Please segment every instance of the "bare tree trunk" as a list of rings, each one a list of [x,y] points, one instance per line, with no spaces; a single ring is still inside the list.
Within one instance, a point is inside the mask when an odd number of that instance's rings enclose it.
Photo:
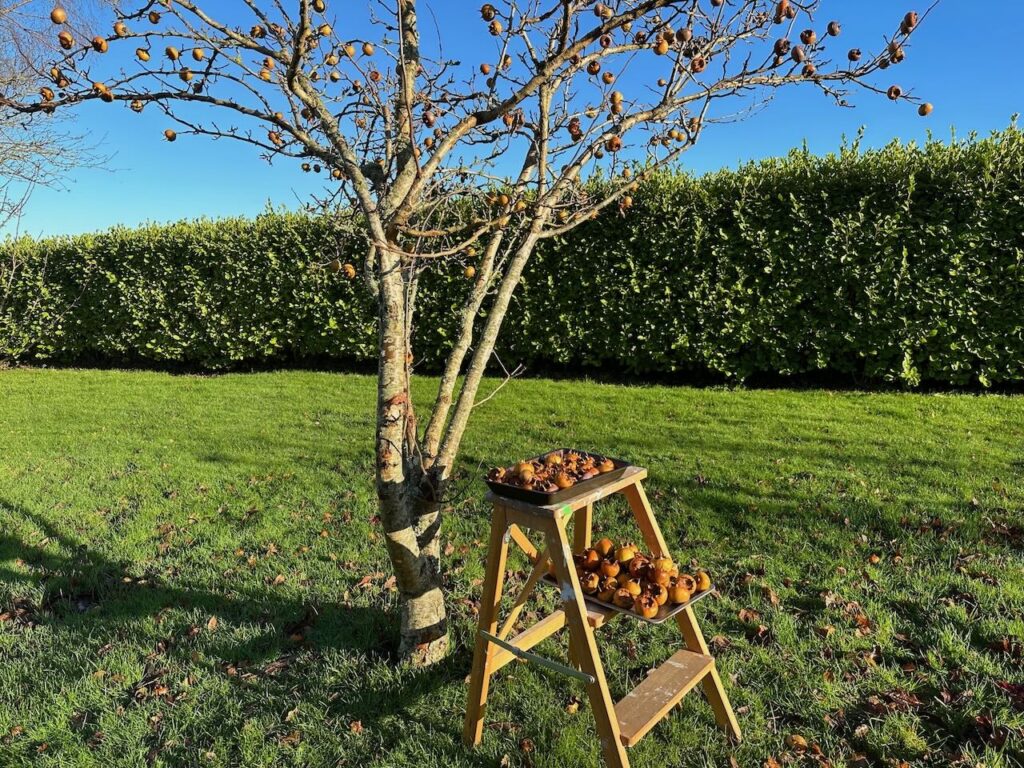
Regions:
[[[437,558],[437,508],[432,497],[426,497],[421,486],[422,474],[415,463],[417,455],[415,425],[410,397],[407,356],[409,351],[405,293],[399,258],[382,248],[379,285],[380,313],[376,448],[377,486],[380,514],[388,553],[393,566],[401,602],[401,627],[400,656],[421,664],[429,664],[444,656],[448,646],[446,614]]]

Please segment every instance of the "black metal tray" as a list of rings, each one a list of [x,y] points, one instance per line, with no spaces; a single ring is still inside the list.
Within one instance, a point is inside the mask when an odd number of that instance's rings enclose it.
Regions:
[[[527,489],[491,480],[485,476],[485,482],[495,494],[541,506],[557,504],[573,497],[594,491],[621,477],[632,464],[625,461],[594,452],[577,449],[561,448],[553,451],[574,451],[597,457],[610,459],[615,465],[615,469],[580,482],[568,488],[549,493]],[[548,451],[530,458],[525,461],[541,460],[552,451]]]
[[[608,609],[625,614],[637,620],[656,625],[664,622],[708,596],[717,588],[712,583],[709,588],[697,594],[685,603],[677,604],[666,604],[660,607],[657,615],[652,618],[646,618],[637,614],[634,610],[617,606],[612,603],[602,601],[592,595],[583,594],[584,600],[603,609]],[[556,579],[549,572],[540,579],[554,587],[558,586]]]

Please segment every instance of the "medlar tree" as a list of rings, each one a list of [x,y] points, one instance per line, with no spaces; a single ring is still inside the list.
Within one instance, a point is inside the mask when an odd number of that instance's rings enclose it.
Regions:
[[[839,22],[819,17],[824,0],[496,0],[479,8],[481,34],[494,40],[484,61],[462,63],[445,50],[460,45],[439,25],[425,35],[421,23],[426,0],[394,0],[330,7],[327,0],[242,0],[230,19],[219,15],[223,4],[197,0],[164,0],[120,5],[106,32],[82,29],[61,7],[51,10],[60,55],[39,75],[46,80],[36,99],[5,102],[21,113],[47,113],[93,100],[166,112],[168,142],[190,133],[248,142],[268,159],[291,158],[328,178],[323,202],[344,213],[366,243],[362,265],[334,265],[352,279],[360,273],[380,305],[375,459],[380,518],[402,601],[401,646],[404,654],[426,664],[442,656],[447,646],[446,613],[441,589],[438,533],[452,469],[511,300],[535,247],[593,217],[628,215],[637,182],[695,146],[706,127],[719,119],[736,119],[726,103],[747,112],[784,86],[804,86],[843,106],[854,87],[918,105],[923,116],[932,110],[898,86],[871,77],[901,62],[920,19],[914,11],[894,20],[896,29],[871,53],[846,46],[833,58],[842,31]],[[417,284],[425,269],[454,261],[471,282],[451,326],[452,342],[429,414],[416,415],[409,392],[415,353]]]

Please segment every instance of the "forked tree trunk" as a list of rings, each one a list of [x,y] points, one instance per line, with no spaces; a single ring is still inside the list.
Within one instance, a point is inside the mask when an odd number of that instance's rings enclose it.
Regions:
[[[409,353],[406,297],[400,266],[383,253],[379,286],[380,311],[376,449],[376,472],[380,517],[401,603],[401,636],[399,654],[418,664],[430,664],[444,656],[448,648],[447,619],[440,578],[437,535],[438,509],[432,495],[425,492],[416,446],[416,429],[409,389],[408,357]]]

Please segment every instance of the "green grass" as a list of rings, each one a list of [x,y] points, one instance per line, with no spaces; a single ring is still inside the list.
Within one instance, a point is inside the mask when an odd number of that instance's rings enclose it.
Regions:
[[[373,381],[365,376],[281,373],[205,378],[148,373],[19,370],[0,373],[0,614],[0,766],[210,766],[591,766],[597,762],[596,736],[585,702],[574,715],[566,706],[585,693],[577,683],[525,664],[512,665],[495,679],[482,748],[467,752],[459,739],[488,518],[482,500],[481,468],[565,444],[601,450],[650,467],[649,494],[676,557],[710,568],[722,592],[698,610],[747,738],[735,749],[725,742],[702,695],[692,695],[629,754],[638,766],[759,766],[770,757],[787,762],[786,736],[800,733],[834,765],[864,764],[1021,766],[1024,705],[996,684],[1024,682],[1024,399],[1007,397],[681,389],[535,381],[515,381],[476,413],[459,469],[459,495],[444,527],[454,649],[448,661],[426,671],[397,668],[391,661],[397,618],[374,511],[371,452]],[[620,620],[599,636],[613,696],[620,697],[681,642],[676,629]],[[596,521],[612,538],[634,538],[622,502],[599,504]],[[552,639],[539,650],[560,657],[565,639]],[[871,623],[858,633],[857,614]]]

